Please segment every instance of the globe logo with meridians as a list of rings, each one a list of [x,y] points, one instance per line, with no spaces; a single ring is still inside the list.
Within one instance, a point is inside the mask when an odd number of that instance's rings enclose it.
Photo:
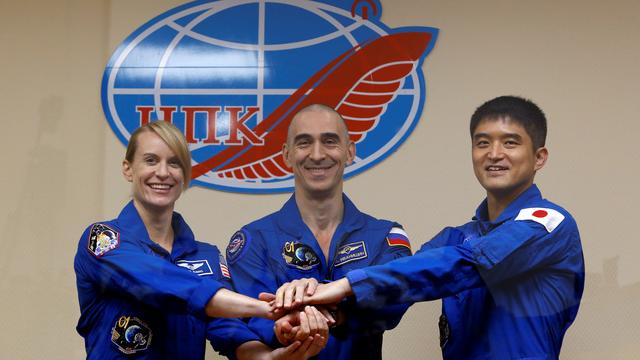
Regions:
[[[321,103],[335,108],[345,119],[351,139],[356,142],[357,158],[344,172],[347,179],[372,167],[393,153],[409,136],[419,120],[425,100],[425,83],[421,65],[435,43],[438,29],[424,27],[389,28],[380,21],[381,5],[379,1],[324,1],[222,0],[192,2],[168,11],[144,24],[120,44],[105,69],[102,82],[102,105],[110,126],[121,142],[126,145],[133,131],[149,121],[170,121],[184,133],[192,154],[193,184],[219,190],[248,193],[289,192],[293,187],[293,175],[282,159],[281,152],[290,120],[299,109],[314,103]]]

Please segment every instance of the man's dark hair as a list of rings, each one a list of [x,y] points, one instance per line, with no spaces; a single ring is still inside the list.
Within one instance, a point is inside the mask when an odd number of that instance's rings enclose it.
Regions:
[[[486,102],[476,109],[471,118],[470,125],[470,133],[472,137],[479,123],[484,119],[495,120],[501,118],[506,118],[519,124],[523,127],[532,140],[534,150],[544,146],[546,141],[547,125],[545,114],[537,105],[530,100],[521,97],[513,96],[501,96]]]

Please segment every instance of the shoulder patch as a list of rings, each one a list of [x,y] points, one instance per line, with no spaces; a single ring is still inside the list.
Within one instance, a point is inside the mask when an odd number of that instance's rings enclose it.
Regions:
[[[386,238],[387,244],[390,246],[402,246],[406,247],[411,251],[411,245],[407,234],[402,228],[398,227],[392,227],[388,234]]]
[[[226,278],[230,279],[231,277],[230,272],[228,268],[227,263],[224,256],[221,254],[219,254],[219,264],[221,272],[222,275]]]
[[[105,224],[99,223],[93,225],[90,231],[87,247],[90,252],[96,257],[100,257],[106,253],[118,247],[120,241],[118,232]]]
[[[230,240],[226,250],[226,257],[231,265],[232,264],[235,263],[241,256],[244,250],[249,242],[250,238],[247,232],[243,230],[240,230],[233,234]]]
[[[515,221],[527,220],[531,220],[537,222],[541,224],[545,227],[548,232],[551,232],[564,220],[565,216],[559,212],[553,209],[545,208],[526,208],[521,210],[515,219]]]

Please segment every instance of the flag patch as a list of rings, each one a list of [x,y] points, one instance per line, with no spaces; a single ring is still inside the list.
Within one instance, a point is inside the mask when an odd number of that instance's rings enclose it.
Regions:
[[[398,227],[393,227],[389,232],[386,239],[389,246],[402,246],[406,247],[411,251],[411,245],[407,234],[402,228]]]
[[[230,279],[231,277],[225,258],[222,254],[219,254],[219,264],[222,275],[227,278]]]
[[[551,232],[564,220],[565,216],[559,212],[553,209],[545,208],[526,208],[521,210],[515,219],[516,221],[527,220],[531,220],[537,222],[541,224],[545,227],[548,232]]]

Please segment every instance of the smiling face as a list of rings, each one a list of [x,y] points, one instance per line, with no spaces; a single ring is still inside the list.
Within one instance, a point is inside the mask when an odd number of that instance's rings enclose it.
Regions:
[[[328,197],[342,192],[343,175],[345,167],[351,163],[355,156],[355,144],[349,139],[347,130],[344,123],[337,114],[322,108],[318,108],[298,113],[294,118],[290,127],[287,142],[283,147],[283,154],[286,164],[294,170],[296,193],[309,197],[327,196]]]
[[[131,161],[124,160],[122,169],[125,179],[132,183],[133,200],[137,207],[141,206],[150,211],[172,211],[175,202],[181,194],[184,181],[184,175],[178,157],[158,135],[151,131],[143,131],[137,138],[136,149]]]
[[[489,198],[510,202],[532,185],[536,171],[543,167],[549,154],[544,146],[534,150],[531,138],[522,126],[506,117],[486,118],[480,121],[472,136],[472,159],[475,176],[486,191]]]

